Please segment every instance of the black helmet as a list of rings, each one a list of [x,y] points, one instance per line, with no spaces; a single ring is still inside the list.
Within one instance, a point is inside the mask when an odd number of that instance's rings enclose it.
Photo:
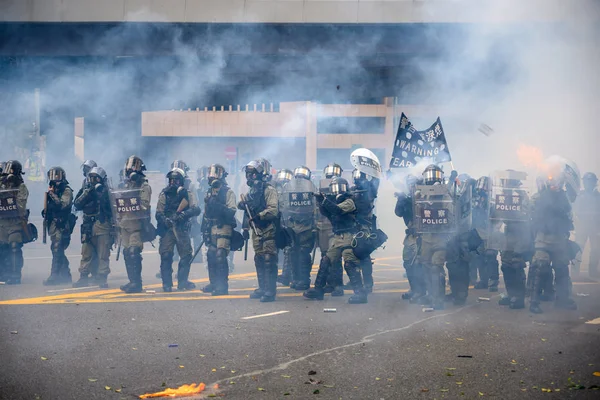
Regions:
[[[173,168],[172,170],[168,172],[166,176],[169,182],[169,186],[181,187],[184,186],[185,180],[185,175],[186,177],[185,171],[179,168]]]
[[[222,179],[227,178],[228,174],[225,169],[221,164],[213,164],[209,167],[208,168],[207,177],[209,180],[214,179]]]
[[[331,181],[329,185],[330,192],[332,195],[336,195],[343,194],[348,192],[348,182],[343,178],[334,176],[331,180]]]
[[[97,167],[97,163],[93,160],[89,159],[90,160],[85,160],[81,167],[83,171],[83,175],[85,176],[89,173],[92,168]]]
[[[425,185],[432,185],[436,183],[442,183],[444,178],[444,174],[442,169],[438,165],[431,164],[424,170],[423,174],[423,178]]]
[[[49,182],[53,182],[57,183],[62,182],[66,182],[66,174],[63,168],[59,167],[53,167],[48,170],[47,176]]]
[[[14,160],[10,160],[5,163],[3,171],[4,171],[4,174],[9,175],[24,175],[22,164],[18,161]]]
[[[125,167],[126,174],[129,175],[133,172],[135,172],[143,175],[143,172],[146,171],[146,167],[143,162],[142,159],[137,156],[133,155],[126,160]]]
[[[591,172],[586,172],[588,173],[585,173],[581,181],[598,182],[598,179],[595,173]]]
[[[341,176],[343,171],[342,167],[339,164],[335,163],[330,163],[325,167],[323,171],[323,176],[324,174],[325,178],[330,179],[335,176]]]
[[[178,168],[182,170],[187,174],[187,173],[190,169],[186,163],[184,161],[180,160],[176,160],[171,163],[171,170],[175,168]]]
[[[275,177],[275,182],[280,185],[287,183],[293,179],[294,175],[292,171],[288,169],[283,169],[278,171]]]
[[[88,179],[90,182],[97,183],[104,183],[106,179],[107,175],[105,171],[102,167],[94,167],[89,171],[88,175]]]
[[[302,178],[308,180],[310,180],[312,175],[310,170],[308,167],[304,166],[298,166],[294,171],[294,177],[297,178]]]

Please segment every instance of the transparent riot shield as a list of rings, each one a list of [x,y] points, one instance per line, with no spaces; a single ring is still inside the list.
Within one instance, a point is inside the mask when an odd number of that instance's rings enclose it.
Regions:
[[[111,191],[111,201],[113,209],[113,214],[116,218],[117,222],[132,220],[138,220],[148,218],[148,212],[142,208],[141,195],[141,189],[128,189],[126,190],[119,190]]]
[[[491,175],[492,181],[489,198],[489,221],[486,247],[490,249],[502,251],[506,249],[506,239],[504,233],[504,226],[506,222],[519,223],[528,223],[530,218],[529,195],[529,191],[527,187],[527,173],[516,171],[498,171]]]
[[[453,234],[457,232],[461,219],[461,208],[457,206],[458,202],[455,202],[449,186],[444,184],[431,186],[421,185],[416,185],[413,190],[412,194],[413,198],[413,224],[418,233]]]
[[[314,218],[315,208],[314,196],[315,188],[312,182],[308,180],[300,178],[296,178],[285,184],[283,188],[281,198],[282,209],[281,210],[284,221],[292,219],[300,221],[309,221]]]
[[[0,190],[0,219],[10,219],[19,217],[19,212],[17,202],[18,189],[8,189],[4,190]]]

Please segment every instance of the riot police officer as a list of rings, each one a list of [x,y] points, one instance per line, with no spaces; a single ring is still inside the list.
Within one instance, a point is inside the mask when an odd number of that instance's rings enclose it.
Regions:
[[[582,181],[584,188],[580,193],[574,205],[574,210],[577,223],[575,231],[576,240],[582,252],[588,240],[590,245],[589,268],[589,276],[593,278],[600,277],[598,267],[600,260],[600,194],[597,189],[598,178],[594,173],[590,172],[584,174]],[[581,261],[574,263],[574,275],[579,274]]]
[[[178,290],[191,290],[197,286],[188,280],[193,252],[191,244],[190,233],[191,224],[190,219],[199,215],[200,211],[194,193],[190,193],[185,187],[185,172],[179,168],[175,168],[167,174],[168,186],[164,188],[159,196],[156,213],[156,217],[160,239],[159,251],[161,259],[160,267],[164,292],[171,292],[173,284],[172,270],[173,252],[176,245],[180,257],[177,276]]]
[[[408,300],[412,303],[417,303],[421,297],[426,296],[426,290],[422,267],[419,262],[418,257],[420,245],[420,237],[415,230],[413,222],[413,215],[412,194],[416,184],[420,182],[417,177],[409,174],[405,179],[405,183],[407,193],[396,193],[397,200],[395,208],[395,214],[399,217],[403,219],[406,226],[405,237],[403,243],[403,252],[402,257],[407,279],[408,279],[410,290],[402,295],[402,299]]]
[[[330,293],[332,297],[339,297],[344,296],[343,273],[342,259],[340,258],[335,261],[331,260],[330,270],[327,278],[327,282],[323,292]],[[333,229],[330,220],[320,212],[319,208],[317,208],[317,244],[320,250],[321,258],[325,256],[330,245],[330,242],[333,238]],[[343,169],[338,163],[330,163],[323,170],[323,178],[320,182],[319,187],[320,192],[325,194],[329,193],[329,187],[332,177],[342,177]]]
[[[556,307],[572,310],[576,309],[577,305],[570,297],[569,289],[570,281],[568,265],[570,260],[569,241],[570,232],[573,228],[572,209],[565,187],[564,168],[560,165],[552,164],[548,176],[544,179],[544,184],[532,199],[532,221],[535,240],[535,251],[530,268],[533,279],[530,303],[530,311],[534,313],[542,313],[540,306],[541,296],[545,278],[554,270],[555,275]]]
[[[123,201],[132,207],[123,208],[118,206],[116,210],[124,210],[117,213],[117,221],[119,226],[120,240],[129,282],[119,288],[126,293],[142,293],[142,267],[143,233],[144,225],[149,223],[151,212],[150,207],[152,191],[144,173],[147,168],[140,157],[133,155],[127,159],[124,167],[125,173],[125,179],[123,191],[114,193],[127,193],[128,198],[116,198],[117,202]]]
[[[448,230],[444,230],[440,232],[421,232],[421,245],[418,259],[423,268],[424,275],[427,292],[427,296],[423,296],[419,302],[420,304],[429,305],[438,310],[444,309],[445,291],[445,287],[446,281],[444,267],[446,260],[447,243],[453,234]],[[427,186],[445,186],[440,188],[440,194],[428,195],[423,194],[417,185],[413,198],[413,202],[423,201],[446,200],[451,199],[450,189],[444,184],[444,173],[440,167],[432,164],[427,167],[423,173],[423,183]],[[446,221],[445,217],[439,218],[439,211],[437,216],[427,214],[414,216],[416,223],[419,219],[434,220],[430,218],[422,218],[427,216],[436,217],[436,222],[439,220]],[[436,224],[436,228],[444,225]],[[431,210],[423,210],[423,212],[428,211],[434,212]],[[452,176],[450,181],[453,181]]]
[[[374,203],[377,196],[379,181],[378,177],[373,176],[356,169],[353,172],[354,185],[351,190],[357,210],[356,218],[360,230],[367,232],[374,232],[376,229],[376,217],[373,212],[375,206]],[[373,276],[372,278],[373,267],[372,258],[369,256],[360,260],[361,270],[365,289],[368,293],[372,293],[373,287]]]
[[[73,284],[73,288],[89,286],[88,277],[93,272],[92,268],[94,260],[97,260],[98,269],[96,279],[99,286],[103,288],[108,287],[107,277],[110,272],[109,264],[110,250],[114,239],[112,235],[112,212],[107,184],[106,172],[100,167],[94,167],[89,171],[86,185],[78,193],[75,198],[74,205],[76,210],[83,211],[83,221],[81,226],[82,256],[79,270],[80,276],[79,280]]]
[[[84,178],[84,179],[82,183],[83,188],[86,184],[87,179],[88,175],[92,168],[97,167],[97,163],[93,160],[89,159],[90,160],[85,160],[81,167]]]
[[[203,288],[203,292],[210,292],[213,296],[228,295],[228,284],[229,268],[227,258],[230,249],[233,230],[237,224],[235,219],[236,207],[236,200],[234,192],[229,187],[226,181],[227,173],[222,165],[214,164],[209,167],[208,180],[210,187],[204,196],[205,210],[202,222],[203,236],[208,249],[207,256],[209,279],[209,284]]]
[[[292,274],[292,269],[290,255],[290,248],[289,246],[284,249],[279,251],[279,256],[283,262],[281,275],[278,276],[277,281],[279,283],[283,286],[289,286],[293,279]],[[278,194],[279,202],[279,209],[283,210],[283,186],[292,180],[294,177],[293,171],[286,169],[282,169],[277,172],[274,179],[274,183]]]
[[[0,245],[4,250],[4,255],[7,259],[5,266],[6,270],[5,272],[6,284],[11,285],[16,285],[21,283],[21,274],[24,263],[22,249],[26,233],[23,228],[26,227],[28,215],[27,205],[27,201],[29,193],[22,176],[23,174],[21,162],[15,160],[11,160],[6,162],[3,169],[4,181],[3,188],[0,192],[1,207],[0,212]]]
[[[346,180],[338,176],[331,179],[329,195],[319,193],[315,196],[320,208],[320,212],[328,218],[332,225],[334,235],[326,255],[321,260],[314,287],[304,292],[303,296],[309,299],[324,300],[324,290],[331,265],[340,259],[344,260],[344,267],[352,285],[354,293],[348,300],[348,304],[363,304],[368,302],[367,296],[368,292],[364,287],[360,267],[360,261],[355,255],[352,248],[352,240],[357,231],[356,214],[356,208]]]
[[[496,221],[500,221],[504,226],[504,238],[501,253],[502,269],[507,295],[499,299],[499,305],[507,305],[512,309],[521,309],[525,307],[526,281],[525,273],[526,261],[533,245],[532,240],[530,207],[528,194],[522,187],[522,180],[526,178],[526,174],[518,171],[509,170],[505,171],[506,176],[500,179],[501,188],[494,196],[491,212],[492,224]],[[510,207],[506,207],[506,199],[510,199]],[[493,232],[499,231],[494,228]]]
[[[310,288],[310,275],[312,268],[311,252],[315,244],[315,206],[313,199],[315,188],[311,180],[312,172],[305,166],[299,166],[294,171],[294,178],[283,187],[283,198],[281,211],[283,225],[292,231],[292,242],[289,250],[291,259],[293,280],[292,287],[296,290],[306,290]]]
[[[268,182],[272,179],[270,175],[271,165],[266,159],[257,159],[247,164],[244,168],[249,192],[238,204],[238,208],[245,211],[244,224],[244,237],[249,238],[248,227],[252,230],[252,243],[255,254],[254,258],[257,277],[259,287],[250,295],[251,299],[259,298],[261,302],[275,302],[277,273],[277,259],[276,232],[279,221],[278,201],[277,190]]]
[[[73,225],[75,222],[71,211],[73,203],[73,193],[66,178],[66,174],[63,168],[59,167],[51,167],[47,174],[49,185],[48,191],[46,194],[45,205],[42,215],[45,221],[44,228],[47,228],[51,239],[52,260],[50,276],[42,283],[45,285],[54,285],[64,283],[71,283],[72,279],[68,260],[64,252],[69,247]]]

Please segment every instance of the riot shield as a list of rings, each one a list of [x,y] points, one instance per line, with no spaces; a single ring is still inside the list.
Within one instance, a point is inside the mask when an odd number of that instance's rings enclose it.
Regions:
[[[18,189],[7,189],[3,190],[0,190],[0,219],[11,219],[19,217],[19,212],[17,202]]]
[[[369,150],[365,148],[360,148],[353,151],[351,155],[351,163],[354,168],[363,173],[370,176],[377,178],[381,178],[382,172],[381,164],[378,158],[374,153]]]
[[[458,202],[455,202],[449,186],[443,184],[441,185],[415,185],[412,192],[413,204],[413,223],[417,233],[453,234],[457,232],[459,223],[462,219],[461,208],[457,206]]]
[[[529,197],[529,193],[524,183],[527,178],[526,172],[512,171],[497,171],[492,176],[492,186],[490,191],[489,204],[489,222],[486,244],[486,248],[501,251],[506,250],[506,241],[503,231],[504,224],[507,222],[518,223],[526,223],[530,220]]]
[[[296,178],[285,184],[282,191],[281,200],[282,209],[281,210],[284,221],[285,222],[291,219],[299,221],[311,221],[314,217],[314,212],[315,208],[314,197],[315,188],[312,182],[308,180],[300,178]]]
[[[472,190],[471,185],[465,185],[463,189],[460,193],[456,201],[457,203],[457,214],[458,218],[457,223],[457,233],[468,232],[472,227]]]
[[[141,195],[141,189],[128,189],[126,190],[119,190],[111,191],[111,201],[113,209],[113,215],[115,215],[117,222],[132,220],[138,220],[148,218],[147,211],[142,208]]]

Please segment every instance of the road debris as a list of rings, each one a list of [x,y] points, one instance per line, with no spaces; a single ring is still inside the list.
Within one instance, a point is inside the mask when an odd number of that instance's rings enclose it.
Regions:
[[[328,313],[336,313],[337,311],[337,309],[335,308],[325,308],[324,307],[323,312]]]

